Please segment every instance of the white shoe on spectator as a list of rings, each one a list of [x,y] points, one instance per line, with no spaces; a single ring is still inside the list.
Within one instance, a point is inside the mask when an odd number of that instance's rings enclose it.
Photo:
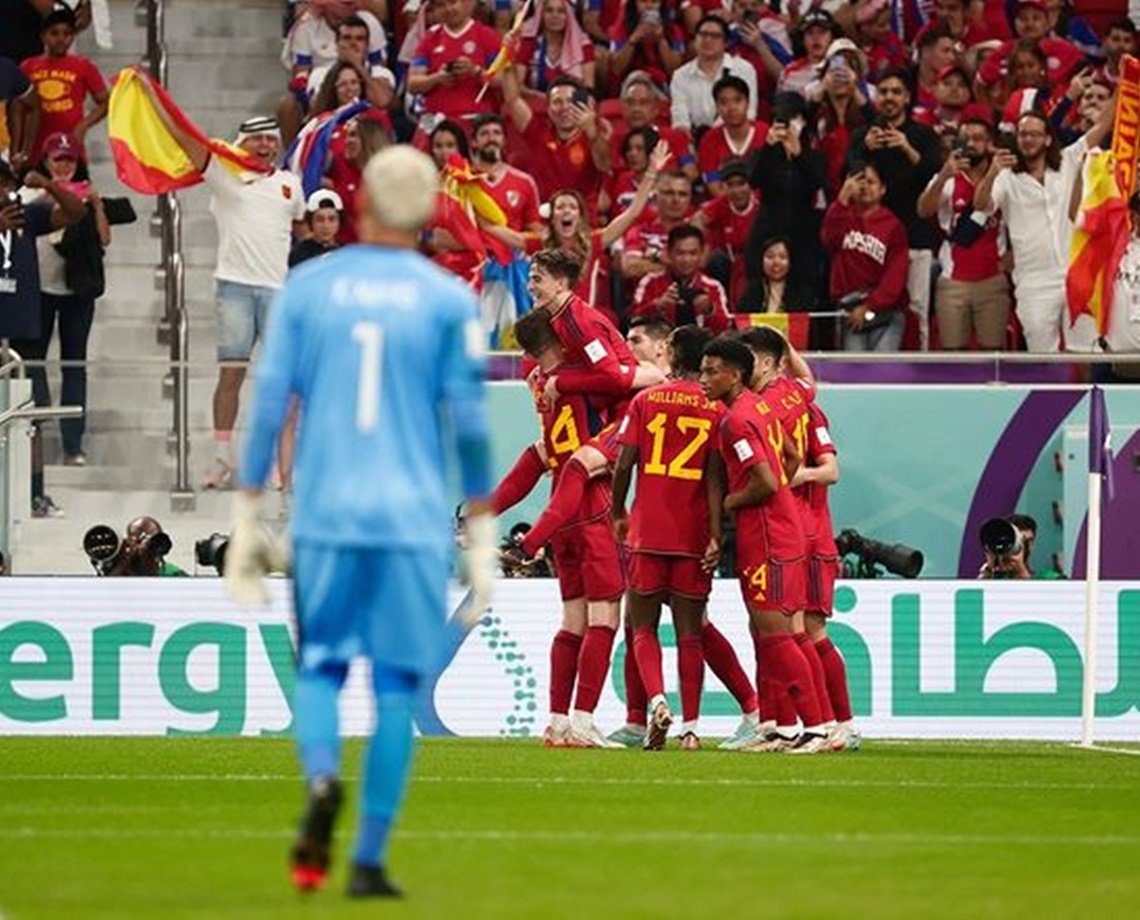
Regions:
[[[89,463],[84,452],[80,451],[73,454],[65,454],[63,460],[64,466],[84,467]]]
[[[225,490],[230,488],[232,484],[233,470],[229,464],[220,458],[215,458],[213,469],[202,479],[202,488],[209,490]]]
[[[37,496],[32,499],[32,514],[33,518],[63,518],[65,515],[63,510],[59,508],[49,496],[45,495]]]

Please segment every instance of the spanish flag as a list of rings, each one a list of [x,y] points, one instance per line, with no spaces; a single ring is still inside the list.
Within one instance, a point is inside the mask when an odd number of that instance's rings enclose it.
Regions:
[[[205,146],[229,168],[235,172],[264,173],[270,170],[238,148],[219,140],[207,138],[176,104],[161,86],[139,67],[129,67],[121,71],[115,78],[109,101],[108,132],[112,154],[120,180],[131,189],[144,194],[161,194],[192,186],[202,181],[202,176],[163,123],[143,85],[143,80],[151,86],[164,111],[178,127]]]
[[[810,314],[801,312],[795,313],[773,313],[735,314],[733,318],[736,329],[744,329],[756,326],[770,326],[778,331],[798,350],[806,350],[810,328]]]
[[[1072,239],[1066,288],[1071,324],[1083,313],[1089,313],[1095,321],[1099,335],[1105,334],[1112,302],[1114,281],[1130,234],[1128,204],[1120,186],[1118,170],[1112,152],[1096,151],[1088,156],[1084,169],[1083,196]]]

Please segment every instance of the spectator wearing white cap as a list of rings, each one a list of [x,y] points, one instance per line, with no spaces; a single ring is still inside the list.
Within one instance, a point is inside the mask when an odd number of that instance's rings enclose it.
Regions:
[[[324,255],[339,247],[338,238],[344,211],[344,203],[340,196],[332,189],[319,189],[310,195],[306,203],[305,221],[311,235],[295,243],[289,253],[288,266],[292,268],[310,259]]]
[[[212,155],[207,147],[177,124],[153,95],[154,91],[147,81],[141,81],[165,127],[204,178],[212,194],[211,205],[218,231],[216,286],[217,357],[221,365],[213,400],[214,458],[202,488],[229,488],[233,472],[232,436],[238,412],[240,391],[254,346],[266,330],[270,304],[286,277],[292,235],[307,237],[304,192],[296,175],[274,167],[281,148],[281,134],[275,117],[251,117],[241,124],[234,143],[268,170],[263,173],[238,173]]]

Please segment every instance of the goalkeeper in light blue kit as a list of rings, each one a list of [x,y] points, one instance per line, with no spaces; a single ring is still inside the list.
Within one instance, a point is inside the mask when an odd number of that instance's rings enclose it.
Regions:
[[[361,817],[348,892],[352,896],[398,896],[386,873],[386,844],[405,789],[412,759],[414,698],[420,683],[438,665],[445,640],[446,590],[453,533],[446,474],[445,432],[449,432],[459,459],[468,513],[468,563],[476,615],[486,609],[495,558],[488,441],[485,423],[483,337],[474,296],[467,287],[413,250],[436,205],[437,171],[429,158],[411,147],[390,147],[372,158],[365,171],[366,199],[359,244],[347,247],[294,270],[275,304],[264,353],[256,370],[256,393],[226,567],[230,591],[241,602],[265,601],[262,576],[271,563],[272,546],[258,520],[257,500],[272,465],[274,447],[293,400],[299,400],[302,420],[296,458],[293,567],[300,661],[294,703],[297,742],[308,790],[308,806],[292,851],[292,879],[302,889],[318,888],[327,878],[334,821],[342,798],[337,701],[353,656],[370,658],[378,721],[364,761]]]

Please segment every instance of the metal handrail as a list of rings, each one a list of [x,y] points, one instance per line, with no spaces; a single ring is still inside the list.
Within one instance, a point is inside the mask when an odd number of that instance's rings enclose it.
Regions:
[[[0,342],[0,366],[0,380],[12,376],[19,378],[24,377],[25,362],[18,352],[9,345],[6,339]]]
[[[71,405],[56,407],[37,407],[33,400],[29,399],[22,403],[0,412],[0,429],[13,421],[25,419],[72,418],[83,416],[84,412],[84,407],[77,405]]]
[[[172,429],[175,463],[175,478],[172,489],[172,498],[183,506],[192,502],[189,469],[189,391],[188,368],[189,346],[189,317],[185,303],[185,265],[182,253],[182,221],[181,206],[175,193],[165,193],[158,198],[158,215],[161,226],[161,264],[164,280],[164,300],[163,325],[170,329],[168,366],[172,386]],[[151,74],[163,87],[168,83],[169,59],[165,43],[165,0],[146,0],[147,57]]]

